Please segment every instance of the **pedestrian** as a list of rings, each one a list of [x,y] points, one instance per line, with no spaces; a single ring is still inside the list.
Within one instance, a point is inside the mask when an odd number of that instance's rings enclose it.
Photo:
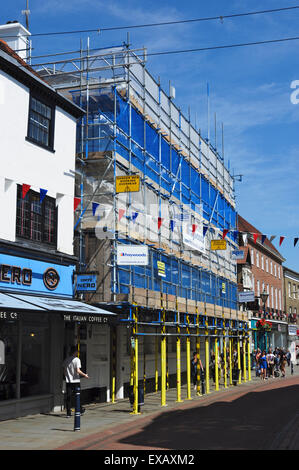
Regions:
[[[267,360],[266,353],[264,350],[261,355],[259,360],[261,373],[261,379],[263,380],[267,379]]]
[[[203,368],[202,363],[196,352],[195,353],[194,351],[193,356],[191,363],[191,378],[194,388],[195,391],[197,387],[197,380],[198,366],[199,366],[201,371],[203,371]]]
[[[66,358],[63,364],[64,370],[64,374],[66,382],[66,403],[67,417],[71,417],[71,405],[72,397],[75,392],[76,388],[80,388],[80,376],[85,378],[89,378],[88,374],[82,372],[81,367],[81,362],[78,356],[77,350],[77,346],[72,346],[70,352],[70,356]],[[81,405],[80,413],[83,414],[85,410]]]
[[[289,350],[287,350],[286,357],[287,362],[288,366],[290,366],[291,356],[291,354]]]
[[[269,349],[267,356],[267,361],[268,371],[269,377],[274,377],[274,363],[275,357],[273,353],[272,354],[272,349]]]
[[[281,349],[280,360],[280,368],[283,379],[285,376],[285,369],[287,362],[286,355],[284,351],[282,350]]]
[[[256,365],[256,375],[257,377],[260,376],[260,363],[261,351],[258,347],[255,357]]]

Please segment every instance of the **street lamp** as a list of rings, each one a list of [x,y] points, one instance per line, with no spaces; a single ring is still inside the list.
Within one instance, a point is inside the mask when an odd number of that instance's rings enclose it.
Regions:
[[[264,311],[264,319],[265,317],[265,313],[266,313],[265,309],[265,305],[267,301],[269,295],[266,291],[265,288],[264,290],[261,294],[260,297],[263,303]]]

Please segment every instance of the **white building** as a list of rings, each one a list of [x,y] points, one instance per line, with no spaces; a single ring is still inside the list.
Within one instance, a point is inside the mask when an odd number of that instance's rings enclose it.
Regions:
[[[98,310],[73,300],[73,274],[76,269],[76,260],[73,249],[74,213],[74,187],[76,120],[85,113],[77,106],[58,93],[38,76],[19,55],[14,52],[4,40],[0,40],[0,156],[1,160],[0,181],[0,401],[0,420],[35,412],[48,411],[62,405],[62,363],[69,345],[75,342],[72,314],[96,314]],[[10,44],[17,50],[21,49],[26,30],[19,24],[0,26],[0,38],[16,34],[19,39]]]

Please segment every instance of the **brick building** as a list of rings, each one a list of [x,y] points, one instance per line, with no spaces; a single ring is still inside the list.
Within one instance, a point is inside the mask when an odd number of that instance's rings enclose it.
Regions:
[[[287,347],[287,339],[288,329],[287,316],[284,305],[284,285],[283,268],[282,264],[285,260],[279,252],[269,240],[266,236],[242,217],[238,214],[239,247],[244,251],[244,258],[238,261],[238,291],[253,290],[255,299],[254,302],[249,303],[245,306],[251,323],[252,333],[252,340],[254,343],[254,347],[273,347],[278,346]],[[272,323],[271,330],[262,339],[260,332],[256,327],[256,323],[260,318],[264,318]],[[264,305],[261,296],[264,291],[268,296]]]

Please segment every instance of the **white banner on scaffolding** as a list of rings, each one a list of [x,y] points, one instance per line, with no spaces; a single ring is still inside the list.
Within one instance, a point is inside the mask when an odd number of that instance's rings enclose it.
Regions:
[[[123,245],[119,244],[117,247],[117,265],[139,265],[144,266],[148,265],[148,247],[143,245],[142,246],[138,245],[127,245],[123,244]]]
[[[188,224],[183,224],[182,227],[182,239],[185,246],[192,250],[200,252],[204,254],[206,253],[205,244],[205,239],[203,235],[203,227],[201,223],[196,227],[194,231],[192,225]]]

